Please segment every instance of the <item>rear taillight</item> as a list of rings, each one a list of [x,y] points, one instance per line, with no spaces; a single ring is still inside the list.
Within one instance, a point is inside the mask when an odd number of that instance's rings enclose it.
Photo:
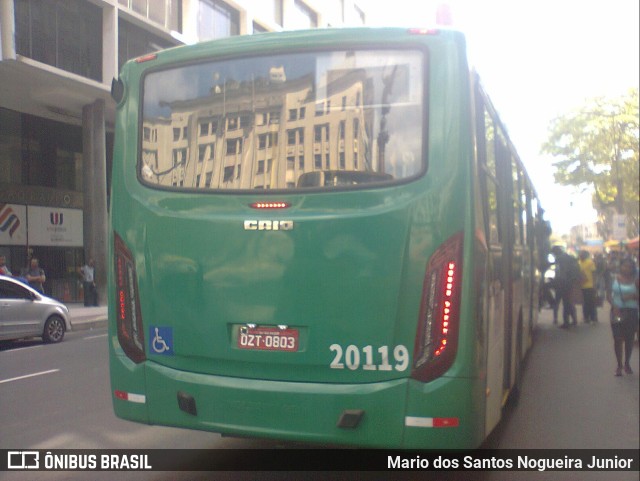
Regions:
[[[456,355],[460,315],[460,294],[462,275],[462,258],[463,236],[460,232],[442,244],[431,257],[428,263],[424,280],[422,298],[413,357],[414,361],[411,377],[424,382],[432,380],[442,375],[452,364]]]
[[[118,340],[125,354],[136,363],[142,363],[146,358],[144,348],[144,333],[139,300],[136,271],[132,255],[121,238],[114,233],[115,272],[116,288],[116,315]]]

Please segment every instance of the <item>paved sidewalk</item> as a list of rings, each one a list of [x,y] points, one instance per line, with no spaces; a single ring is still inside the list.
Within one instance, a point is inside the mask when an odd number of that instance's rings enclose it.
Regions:
[[[86,330],[91,329],[106,327],[107,323],[107,306],[87,307],[80,303],[71,303],[66,304],[69,309],[70,315],[70,320],[72,327],[72,331]]]

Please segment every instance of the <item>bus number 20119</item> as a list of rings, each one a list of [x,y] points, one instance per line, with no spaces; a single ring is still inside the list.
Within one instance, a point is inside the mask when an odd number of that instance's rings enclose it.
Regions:
[[[329,367],[333,369],[344,369],[345,365],[348,369],[353,370],[362,369],[368,371],[390,371],[394,369],[397,371],[403,371],[407,369],[409,365],[409,356],[408,349],[403,345],[398,345],[393,348],[393,358],[395,364],[391,365],[389,357],[389,346],[382,346],[377,349],[377,353],[374,356],[374,348],[370,345],[366,346],[361,349],[354,345],[349,345],[345,348],[338,344],[333,344],[328,348],[335,353],[333,360]]]

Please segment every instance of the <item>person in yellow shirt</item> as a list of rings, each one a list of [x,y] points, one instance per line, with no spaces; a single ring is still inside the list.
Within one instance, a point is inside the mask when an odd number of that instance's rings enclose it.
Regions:
[[[583,295],[583,315],[585,323],[598,322],[597,315],[597,305],[595,279],[596,266],[588,251],[582,250],[579,254],[579,264],[582,275],[582,282],[581,287]]]

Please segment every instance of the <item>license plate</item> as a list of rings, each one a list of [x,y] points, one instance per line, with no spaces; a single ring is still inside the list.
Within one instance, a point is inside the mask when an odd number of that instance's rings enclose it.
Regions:
[[[237,345],[239,349],[273,351],[286,351],[293,352],[298,350],[298,344],[299,334],[297,329],[281,329],[274,327],[264,327],[246,328],[242,327],[239,333]]]

